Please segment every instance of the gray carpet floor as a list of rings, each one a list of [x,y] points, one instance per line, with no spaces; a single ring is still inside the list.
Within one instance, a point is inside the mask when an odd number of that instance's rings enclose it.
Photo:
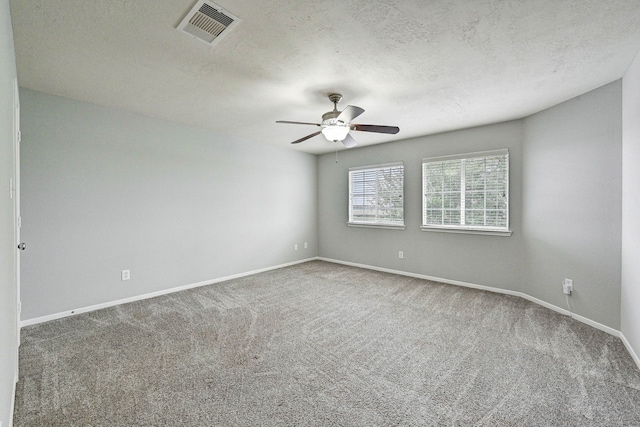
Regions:
[[[315,261],[239,279],[57,320],[24,328],[14,421],[16,426],[494,426],[640,426],[640,372],[619,339],[520,298],[334,264]]]

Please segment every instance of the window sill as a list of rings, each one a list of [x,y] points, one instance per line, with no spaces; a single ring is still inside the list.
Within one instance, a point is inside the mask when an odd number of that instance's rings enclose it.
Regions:
[[[350,227],[371,228],[387,229],[402,230],[406,229],[404,225],[379,224],[357,223],[348,223],[346,224]]]
[[[484,229],[462,228],[450,228],[442,227],[424,226],[420,226],[422,231],[464,234],[490,235],[503,237],[507,237],[511,236],[512,232],[511,230],[496,230]]]

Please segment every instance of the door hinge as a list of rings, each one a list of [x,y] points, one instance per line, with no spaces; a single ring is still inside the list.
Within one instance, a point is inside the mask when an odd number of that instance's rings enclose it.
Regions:
[[[17,306],[17,311],[19,315],[21,312],[21,301],[18,301]]]
[[[19,129],[17,132],[17,142],[20,143],[21,141],[21,132]]]
[[[10,198],[13,199],[14,197],[15,189],[14,182],[13,178],[10,178],[10,187],[9,185],[10,193]]]

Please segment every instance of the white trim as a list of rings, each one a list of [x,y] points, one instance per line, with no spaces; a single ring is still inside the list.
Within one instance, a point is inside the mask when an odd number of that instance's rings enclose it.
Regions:
[[[420,226],[421,231],[430,232],[438,232],[449,233],[466,234],[489,235],[499,236],[503,237],[507,237],[511,236],[512,232],[511,230],[503,230],[483,229],[479,229],[456,227],[427,226]]]
[[[348,225],[363,226],[371,225],[375,227],[388,226],[397,228],[399,226],[404,227],[404,187],[405,177],[404,162],[395,162],[380,165],[362,166],[349,168],[348,173]],[[392,168],[398,168],[393,172],[394,176],[401,168],[401,174],[397,175],[402,177],[402,198],[401,202],[402,214],[402,224],[385,223],[375,222],[377,219],[384,220],[387,218],[378,218],[376,211],[376,218],[372,221],[354,221],[354,204],[353,206],[354,194],[354,174],[364,171],[374,171],[387,170],[392,171]],[[379,197],[377,184],[376,185],[376,205]],[[364,197],[364,194],[357,193],[357,197]],[[364,182],[369,182],[363,177]],[[395,209],[398,207],[394,205],[393,208]],[[374,181],[377,183],[377,177]]]
[[[549,309],[563,315],[573,317],[571,312],[563,308],[554,305],[547,302],[531,296],[527,294],[520,292],[516,292],[514,295],[518,296],[531,302]]]
[[[620,337],[620,331],[617,330],[597,322],[582,316],[573,313],[569,315],[574,319],[581,322],[600,330],[616,337]]]
[[[442,278],[363,264],[322,257],[312,257],[306,259],[223,277],[215,279],[177,287],[151,293],[72,310],[22,321],[20,327],[28,326],[70,316],[130,302],[138,301],[185,290],[231,280],[311,261],[317,260],[405,276],[470,288],[519,297],[564,315],[614,336],[620,338],[640,370],[640,359],[626,338],[620,331],[571,312],[567,310],[521,292],[498,288],[461,281]],[[15,382],[14,384],[14,397],[15,395]]]
[[[403,230],[406,228],[405,225],[384,224],[368,223],[361,223],[349,222],[346,224],[350,227],[374,228],[390,229]]]
[[[370,169],[371,170],[382,169],[397,166],[404,166],[404,165],[403,161],[399,161],[397,162],[393,162],[381,164],[360,166],[350,167],[348,169],[349,172],[362,170],[366,170]]]
[[[620,331],[619,336],[623,343],[635,362],[638,367],[639,370],[640,368],[640,358],[635,352],[631,345],[626,338],[622,332],[621,333]]]
[[[13,385],[13,390],[10,409],[9,420],[9,426],[13,426],[13,420],[15,405],[16,386],[18,381],[18,375],[16,372],[16,376]]]
[[[337,260],[318,256],[318,260],[378,271],[433,281],[476,289],[497,293],[510,295],[519,297],[564,315],[569,316],[575,320],[579,321],[602,331],[617,337],[622,337],[619,331],[579,315],[572,313],[567,310],[521,292],[509,290],[459,281],[413,273],[350,262]],[[633,359],[637,361],[637,356]]]
[[[340,264],[361,268],[406,276],[416,278],[460,286],[499,293],[517,296],[521,296],[519,292],[498,288],[497,288],[460,281],[448,279],[397,270],[351,262],[338,260],[322,257],[318,257],[318,260]]]
[[[511,235],[509,228],[509,217],[510,213],[509,190],[510,165],[508,148],[490,151],[425,158],[422,159],[422,208],[421,231],[434,231],[471,234],[486,234],[501,235],[507,237]],[[465,217],[466,189],[465,191],[466,162],[481,159],[485,160],[492,157],[495,158],[500,158],[500,162],[506,159],[506,181],[503,195],[506,199],[506,223],[504,227],[498,227],[470,225],[466,223]],[[427,169],[431,163],[442,163],[445,162],[459,162],[460,166],[460,203],[459,207],[451,210],[460,212],[460,225],[451,224],[453,225],[427,223],[427,196],[431,193],[427,188],[426,177],[428,176]],[[486,220],[487,208],[485,201],[482,211]],[[441,191],[434,191],[433,193],[443,196],[445,193],[443,188]],[[444,211],[444,203],[440,209],[434,209]],[[487,190],[485,181],[485,197]],[[439,176],[438,172],[433,175]],[[467,231],[457,231],[459,230],[469,230]]]
[[[493,150],[477,152],[465,153],[458,154],[424,158],[422,159],[422,163],[427,163],[432,162],[452,160],[477,158],[484,157],[499,156],[508,155],[509,153],[508,149],[496,149],[498,150]]]
[[[93,311],[118,305],[147,299],[186,290],[248,276],[294,265],[310,261],[316,260],[317,256],[305,259],[237,274],[191,284],[176,287],[149,293],[126,298],[122,299],[75,309],[35,318],[25,320],[20,322],[20,326],[24,327],[54,320],[79,314]]]

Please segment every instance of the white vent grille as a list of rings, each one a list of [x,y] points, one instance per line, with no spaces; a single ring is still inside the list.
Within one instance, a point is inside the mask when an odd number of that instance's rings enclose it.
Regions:
[[[234,27],[239,23],[240,19],[214,3],[204,0],[199,0],[196,4],[187,14],[177,27],[177,29],[209,44],[214,45]]]

